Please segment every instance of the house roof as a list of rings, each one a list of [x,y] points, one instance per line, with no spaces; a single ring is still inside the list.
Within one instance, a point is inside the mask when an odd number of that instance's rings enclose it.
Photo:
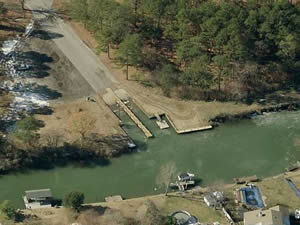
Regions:
[[[262,209],[251,211],[244,213],[244,225],[284,225],[290,222],[286,221],[286,217],[288,217],[288,211],[289,210],[284,207],[280,206],[276,206],[271,208],[267,210],[260,210]]]
[[[25,191],[25,196],[26,194],[27,199],[32,199],[47,198],[52,197],[52,193],[50,189],[40,189],[38,190],[31,190]]]
[[[208,202],[210,204],[216,205],[217,204],[217,200],[216,199],[211,193],[208,193],[204,195],[204,201]]]

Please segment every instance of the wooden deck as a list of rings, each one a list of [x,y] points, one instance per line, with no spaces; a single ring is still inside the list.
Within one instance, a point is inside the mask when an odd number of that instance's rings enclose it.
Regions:
[[[195,128],[187,129],[178,130],[174,123],[173,122],[167,114],[166,117],[169,121],[173,128],[175,129],[176,133],[181,134],[194,132],[208,130],[213,129],[213,126],[212,125],[202,126],[204,127],[199,127]]]
[[[122,201],[123,200],[122,196],[118,195],[114,196],[111,196],[105,197],[105,201],[108,202],[115,202]]]
[[[191,186],[195,185],[195,181],[193,180],[189,181],[186,181],[182,182],[176,181],[176,183],[170,183],[170,187],[179,187],[177,188],[181,191],[186,191],[184,190],[188,189],[188,186],[193,185]]]
[[[235,178],[233,179],[236,184],[242,184],[252,182],[256,182],[258,181],[258,177],[255,175],[253,176],[243,177],[239,178]]]

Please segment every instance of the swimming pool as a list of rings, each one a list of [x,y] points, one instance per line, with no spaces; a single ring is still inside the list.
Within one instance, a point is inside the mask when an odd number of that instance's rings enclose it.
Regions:
[[[245,187],[240,189],[240,190],[242,193],[244,203],[248,206],[250,206],[256,208],[263,208],[264,206],[264,204],[258,187],[254,186],[248,186],[250,187]]]

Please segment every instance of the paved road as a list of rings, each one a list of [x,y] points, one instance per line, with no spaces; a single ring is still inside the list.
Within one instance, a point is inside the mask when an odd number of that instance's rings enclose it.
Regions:
[[[53,13],[46,13],[51,11],[52,0],[26,0],[26,6],[34,11],[34,15],[35,19],[42,22],[42,26],[44,30],[62,35],[62,37],[54,38],[53,40],[55,43],[71,62],[79,72],[81,75],[89,84],[94,90],[97,94],[106,88],[111,87],[115,84],[118,84],[118,82],[110,71],[106,67],[98,58],[97,55],[84,44],[77,35],[68,24],[64,23],[63,19],[57,18],[54,20],[49,19]]]

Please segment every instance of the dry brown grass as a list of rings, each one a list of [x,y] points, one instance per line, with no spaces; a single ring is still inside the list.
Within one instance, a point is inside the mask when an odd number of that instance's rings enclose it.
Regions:
[[[165,209],[167,213],[171,213],[175,211],[182,210],[186,211],[198,218],[199,223],[200,222],[211,223],[218,221],[222,224],[226,224],[228,223],[226,219],[221,213],[220,211],[217,211],[212,208],[207,207],[207,206],[202,200],[202,198],[195,197],[191,196],[187,196],[185,197],[189,197],[189,199],[178,197],[168,197],[166,201]]]
[[[295,194],[289,186],[285,181],[283,175],[282,175],[275,178],[271,178],[267,179],[262,182],[258,183],[258,185],[260,189],[263,196],[266,197],[265,202],[266,203],[268,208],[279,204],[282,205],[288,206],[291,210],[294,210],[300,206],[300,201],[296,196]],[[296,185],[300,188],[300,174],[296,175],[292,179]]]
[[[7,9],[8,9],[7,14],[0,16],[0,43],[3,41],[21,34],[23,33],[23,30],[27,24],[28,24],[32,17],[32,15],[30,11],[24,11],[24,15],[21,7],[20,2],[17,0],[2,0],[2,1]]]

